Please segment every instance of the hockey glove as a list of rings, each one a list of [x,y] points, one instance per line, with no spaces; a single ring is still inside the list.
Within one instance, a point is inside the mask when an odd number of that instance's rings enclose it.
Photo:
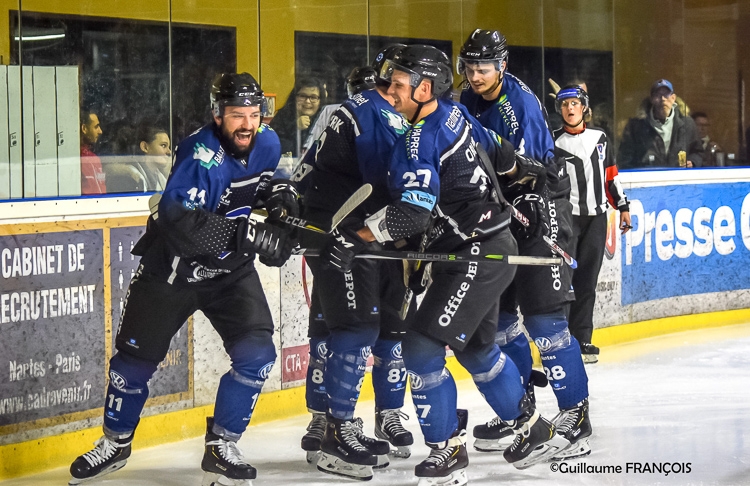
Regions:
[[[273,224],[286,216],[298,217],[300,212],[299,207],[299,194],[296,187],[292,182],[285,179],[275,179],[270,181],[267,187],[264,191],[263,197],[268,214],[267,222]]]
[[[545,199],[541,195],[533,193],[529,193],[517,197],[513,202],[513,206],[528,219],[528,226],[525,226],[514,217],[511,221],[511,228],[516,237],[521,239],[538,238],[549,235],[550,229],[549,217],[547,213],[547,205]]]
[[[257,253],[261,262],[268,266],[280,267],[288,260],[290,256],[295,243],[293,239],[287,231],[271,224],[263,223],[251,219],[248,220],[246,240],[243,245],[243,249],[248,249]]]
[[[357,230],[363,226],[358,218],[347,218],[333,231],[329,240],[321,255],[322,263],[324,267],[331,267],[343,273],[350,271],[355,258],[357,254],[362,252],[367,247],[367,243],[358,236]]]
[[[517,170],[514,180],[511,185],[525,184],[532,189],[539,188],[545,185],[547,168],[538,161],[516,153],[515,156],[515,166]]]

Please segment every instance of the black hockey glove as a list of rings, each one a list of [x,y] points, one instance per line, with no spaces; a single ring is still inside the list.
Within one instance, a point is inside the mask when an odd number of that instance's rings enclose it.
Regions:
[[[300,212],[299,207],[299,194],[294,183],[285,179],[275,179],[270,181],[267,187],[264,191],[263,197],[268,214],[267,222],[273,224],[279,221],[285,216],[298,217]]]
[[[515,218],[511,218],[511,228],[516,236],[521,239],[538,238],[549,235],[550,231],[549,217],[547,211],[547,205],[543,196],[533,193],[529,193],[517,197],[512,204],[528,221],[528,226],[525,226]]]
[[[357,235],[357,230],[363,226],[358,218],[347,218],[333,231],[327,245],[321,253],[321,259],[324,267],[331,267],[343,273],[350,271],[356,255],[364,251],[368,244]]]
[[[261,262],[268,266],[280,267],[288,260],[295,245],[294,239],[290,235],[288,231],[270,224],[259,222],[252,219],[248,220],[247,229],[246,240],[242,247],[253,251],[257,253]]]
[[[546,181],[547,168],[538,161],[517,153],[515,155],[515,165],[517,172],[511,185],[525,184],[533,190],[542,188]]]

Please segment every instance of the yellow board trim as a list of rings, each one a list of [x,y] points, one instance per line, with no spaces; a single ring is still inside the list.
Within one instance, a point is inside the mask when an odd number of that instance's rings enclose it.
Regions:
[[[36,473],[70,464],[74,458],[91,448],[92,443],[100,437],[101,429],[97,427],[19,443],[0,446],[0,480]],[[750,322],[750,308],[695,315],[671,317],[609,327],[595,330],[593,340],[598,346],[603,347],[676,332],[741,324]],[[205,417],[213,414],[213,405],[209,405],[142,418],[134,443],[135,448],[141,448],[179,441],[200,436],[205,432]],[[306,413],[304,386],[262,394],[253,418],[253,424],[282,419]],[[449,358],[447,366],[456,380],[470,379],[469,373],[456,362],[455,358]],[[360,399],[365,400],[373,399],[372,387],[365,382]],[[538,351],[533,348],[535,359],[538,363]],[[366,382],[370,380],[370,375],[366,375]]]

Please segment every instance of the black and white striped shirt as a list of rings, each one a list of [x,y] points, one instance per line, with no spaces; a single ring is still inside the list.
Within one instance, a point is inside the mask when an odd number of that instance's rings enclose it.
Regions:
[[[564,159],[571,184],[571,191],[570,200],[573,207],[572,211],[573,215],[582,215],[595,216],[606,212],[608,202],[615,208],[621,211],[629,211],[629,204],[619,181],[617,168],[607,136],[602,130],[591,127],[585,127],[583,131],[577,134],[568,133],[564,128],[556,130],[553,134],[556,156]]]

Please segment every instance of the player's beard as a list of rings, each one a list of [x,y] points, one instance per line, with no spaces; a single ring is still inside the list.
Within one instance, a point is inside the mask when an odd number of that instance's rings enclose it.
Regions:
[[[245,158],[250,153],[254,140],[256,134],[256,130],[251,130],[249,144],[245,147],[240,147],[235,142],[235,135],[242,131],[238,129],[231,133],[226,130],[223,123],[219,129],[219,134],[221,142],[227,151],[234,157],[238,159]]]

